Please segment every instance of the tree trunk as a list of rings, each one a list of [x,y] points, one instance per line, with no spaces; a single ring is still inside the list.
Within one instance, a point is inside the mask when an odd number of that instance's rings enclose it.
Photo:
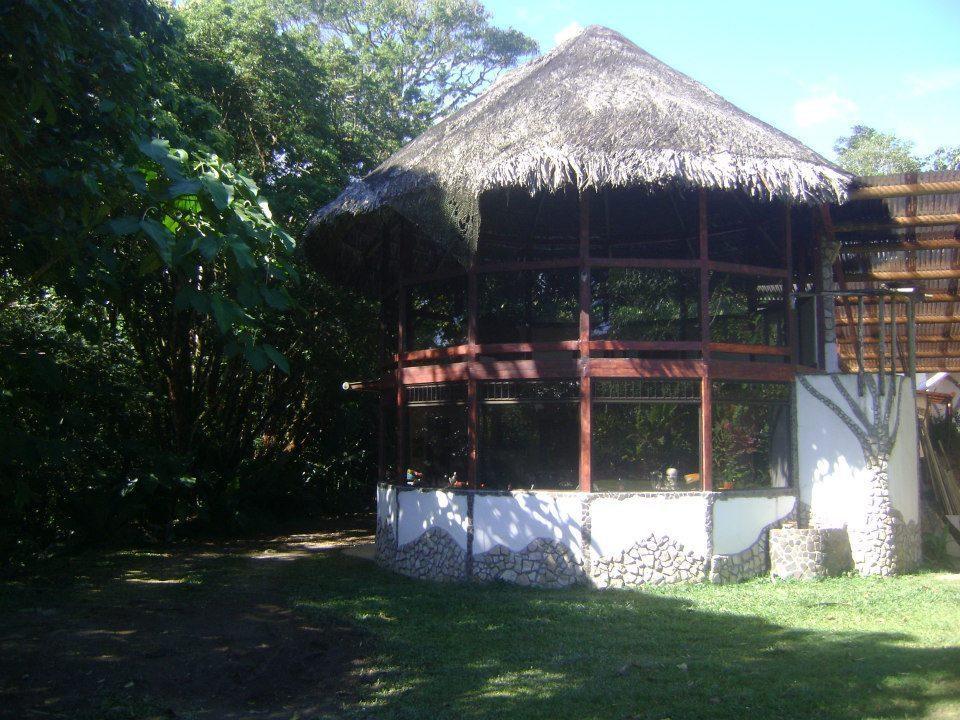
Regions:
[[[883,461],[869,467],[870,475],[865,484],[864,511],[863,525],[856,527],[849,527],[848,531],[855,568],[861,576],[879,575],[884,576],[895,574],[898,570],[896,566],[895,518],[890,498],[889,470],[887,460]]]

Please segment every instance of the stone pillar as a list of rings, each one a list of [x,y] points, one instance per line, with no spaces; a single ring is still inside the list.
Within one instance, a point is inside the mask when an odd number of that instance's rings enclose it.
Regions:
[[[824,330],[824,346],[825,370],[829,373],[839,372],[839,351],[836,334],[836,325],[835,320],[836,304],[833,296],[823,296],[822,301],[824,320],[823,324]],[[824,242],[822,254],[822,286],[825,291],[837,290],[833,277],[833,265],[839,253],[840,246],[838,242],[831,243]]]
[[[825,577],[826,571],[821,532],[814,528],[797,528],[785,527],[778,529],[771,529],[769,541],[771,578],[780,579],[810,580]]]
[[[878,575],[887,576],[897,573],[896,532],[896,520],[890,498],[888,469],[884,466],[873,468],[865,482],[864,511],[862,524],[848,527],[848,531],[854,567],[861,576]]]

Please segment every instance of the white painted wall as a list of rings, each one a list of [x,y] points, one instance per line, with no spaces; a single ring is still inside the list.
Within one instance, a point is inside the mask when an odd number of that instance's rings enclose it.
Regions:
[[[685,548],[703,556],[707,554],[709,542],[706,526],[707,501],[705,495],[691,493],[689,496],[671,497],[652,495],[635,495],[622,498],[598,497],[593,500],[591,507],[591,552],[594,557],[612,555],[627,549],[651,535],[667,536],[682,544]]]
[[[384,521],[391,526],[396,527],[396,504],[395,500],[397,492],[393,486],[377,486],[377,517],[378,521]]]
[[[403,545],[416,539],[430,528],[436,527],[446,531],[465,551],[467,544],[467,499],[465,495],[457,495],[453,492],[441,490],[413,490],[399,492],[399,525],[397,533],[399,545]]]
[[[824,528],[859,527],[863,521],[865,480],[868,476],[862,451],[856,437],[833,412],[797,381],[798,485],[801,501],[810,505],[812,522]],[[919,520],[919,488],[917,460],[918,453],[915,418],[915,400],[907,385],[899,398],[900,423],[898,436],[890,463],[891,498],[894,508],[901,512],[906,520]],[[848,405],[828,375],[811,375],[806,378],[817,390],[843,409]],[[867,415],[871,416],[869,393],[858,399],[856,375],[841,375],[841,380],[851,396],[861,403]]]
[[[566,545],[577,560],[582,559],[581,528],[583,495],[578,493],[513,492],[505,495],[476,495],[474,502],[474,534],[473,553],[478,555],[488,551],[501,544],[512,551],[520,551],[537,538],[551,539]]]
[[[786,495],[775,497],[742,497],[721,495],[715,502],[713,508],[713,554],[734,554],[746,549],[756,541],[762,529],[768,525],[784,518],[792,511],[796,503],[796,496]]]
[[[893,507],[901,512],[905,521],[920,521],[919,465],[919,444],[916,414],[915,398],[908,390],[901,399],[901,419],[898,437],[889,461],[890,494]]]

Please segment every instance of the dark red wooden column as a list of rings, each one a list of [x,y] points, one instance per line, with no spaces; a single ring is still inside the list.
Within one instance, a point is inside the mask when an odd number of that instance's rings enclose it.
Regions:
[[[397,441],[396,456],[398,481],[403,482],[406,476],[406,444],[405,422],[406,418],[405,407],[405,397],[403,381],[403,355],[406,350],[407,302],[407,291],[401,280],[398,290],[398,302],[399,306],[398,319],[398,354],[397,358],[395,387],[396,391],[396,433]]]
[[[813,233],[814,248],[813,265],[814,310],[816,317],[816,355],[817,369],[826,372],[825,335],[825,299],[822,294],[824,289],[823,278],[823,234],[818,228],[819,215],[816,207],[811,207],[811,221],[810,226]],[[831,297],[830,302],[835,302]]]
[[[477,382],[472,373],[468,376],[467,385],[467,392],[468,414],[467,420],[468,438],[468,475],[467,479],[471,487],[476,488],[478,483],[477,467],[478,459],[478,439],[479,405]],[[477,359],[478,331],[477,325],[478,305],[477,279],[475,259],[473,259],[468,270],[467,315],[468,313],[467,342],[471,349],[467,358],[471,363]]]
[[[590,312],[591,297],[590,286],[590,198],[588,191],[580,191],[579,198],[579,313],[580,436],[579,481],[579,489],[583,492],[590,492],[592,488],[591,471],[591,436],[592,430],[591,407],[592,397],[589,370]]]
[[[790,362],[795,366],[799,363],[798,336],[795,302],[793,295],[794,272],[793,257],[792,227],[791,220],[792,206],[790,202],[786,201],[784,211],[783,224],[785,263],[787,274],[785,281],[785,301],[787,340],[790,353]]]
[[[408,302],[407,289],[404,280],[409,271],[408,264],[410,245],[409,239],[406,235],[407,225],[401,221],[398,230],[398,330],[397,335],[396,396],[397,425],[396,429],[397,443],[396,453],[398,482],[403,482],[406,477],[406,419],[405,396],[403,381],[403,354],[407,351]]]
[[[700,456],[702,488],[705,492],[712,490],[712,392],[710,374],[710,340],[709,283],[710,277],[709,262],[707,196],[706,190],[700,188],[698,199],[700,282],[701,349],[703,361],[703,374],[701,378],[701,422],[700,433],[701,439]]]

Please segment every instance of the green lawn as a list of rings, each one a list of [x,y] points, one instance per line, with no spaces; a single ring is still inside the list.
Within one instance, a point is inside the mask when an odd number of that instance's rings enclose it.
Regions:
[[[888,580],[845,578],[808,584],[756,581],[734,586],[682,586],[644,591],[544,591],[501,586],[483,587],[441,586],[406,580],[350,561],[322,561],[312,576],[299,575],[296,603],[306,612],[332,613],[365,629],[376,644],[373,678],[360,703],[371,717],[396,718],[745,718],[960,718],[960,576],[930,573]]]
[[[429,584],[397,577],[361,560],[325,553],[273,558],[248,552],[192,553],[187,560],[176,552],[164,558],[154,554],[126,553],[67,563],[68,580],[54,576],[0,586],[0,718],[5,707],[42,710],[36,717],[107,718],[427,718],[596,719],[651,718],[960,718],[960,575],[933,571],[890,580],[845,578],[807,584],[758,581],[732,586],[678,586],[641,591],[537,590],[497,585],[483,587]],[[23,679],[4,678],[3,655],[16,669]]]

